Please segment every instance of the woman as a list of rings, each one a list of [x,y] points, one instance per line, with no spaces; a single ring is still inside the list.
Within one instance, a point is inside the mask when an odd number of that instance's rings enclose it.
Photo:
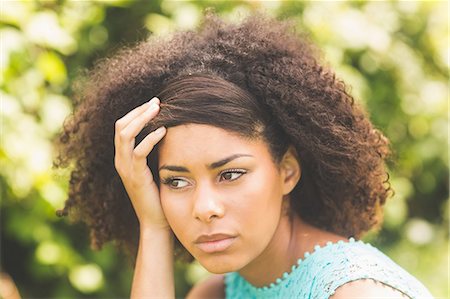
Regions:
[[[420,298],[432,296],[419,282],[375,248],[355,239],[381,223],[380,210],[390,192],[384,162],[388,154],[388,140],[370,122],[363,111],[346,91],[344,84],[335,78],[333,72],[321,66],[315,50],[307,41],[294,35],[289,24],[256,15],[237,25],[227,24],[210,14],[198,32],[178,32],[168,39],[152,40],[126,50],[97,66],[83,87],[76,112],[66,124],[61,139],[62,151],[60,166],[75,161],[70,183],[69,199],[60,214],[75,213],[90,226],[93,245],[97,247],[110,240],[118,241],[137,255],[132,290],[132,298],[151,297],[174,298],[173,255],[195,257],[208,271],[217,274],[193,288],[187,298],[371,298],[375,297]]]

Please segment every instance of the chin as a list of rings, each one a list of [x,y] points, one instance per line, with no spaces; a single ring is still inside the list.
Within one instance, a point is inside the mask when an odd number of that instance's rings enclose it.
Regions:
[[[237,271],[236,267],[234,267],[228,264],[225,264],[218,262],[214,264],[214,262],[210,263],[203,263],[200,261],[199,261],[202,266],[209,272],[215,274],[223,274],[225,273]]]
[[[222,274],[230,272],[234,272],[239,270],[245,265],[239,265],[241,264],[237,258],[229,257],[224,257],[219,255],[213,256],[214,255],[206,257],[196,258],[199,263],[209,272],[215,274]]]

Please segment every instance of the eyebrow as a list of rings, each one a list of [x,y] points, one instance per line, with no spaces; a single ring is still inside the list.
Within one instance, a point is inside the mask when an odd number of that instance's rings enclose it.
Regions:
[[[230,156],[216,162],[214,162],[207,166],[209,170],[210,169],[215,169],[224,165],[238,158],[243,157],[253,157],[252,155],[246,154],[235,154]],[[189,171],[186,167],[173,165],[164,165],[159,168],[159,172],[163,169],[165,169],[170,171],[181,172],[189,172]]]

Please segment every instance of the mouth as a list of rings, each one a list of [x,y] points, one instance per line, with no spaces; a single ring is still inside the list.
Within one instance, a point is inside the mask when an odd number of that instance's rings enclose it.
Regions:
[[[234,243],[236,236],[229,235],[223,234],[215,234],[213,235],[202,235],[195,241],[195,245],[202,251],[206,253],[212,253],[224,251],[230,247]]]

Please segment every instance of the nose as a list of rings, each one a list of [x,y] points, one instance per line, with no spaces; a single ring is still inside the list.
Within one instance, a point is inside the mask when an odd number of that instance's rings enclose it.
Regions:
[[[213,187],[206,184],[198,185],[198,186],[194,196],[193,215],[194,218],[203,222],[207,223],[211,223],[214,219],[218,219],[223,217],[225,212],[224,207],[220,194]]]

